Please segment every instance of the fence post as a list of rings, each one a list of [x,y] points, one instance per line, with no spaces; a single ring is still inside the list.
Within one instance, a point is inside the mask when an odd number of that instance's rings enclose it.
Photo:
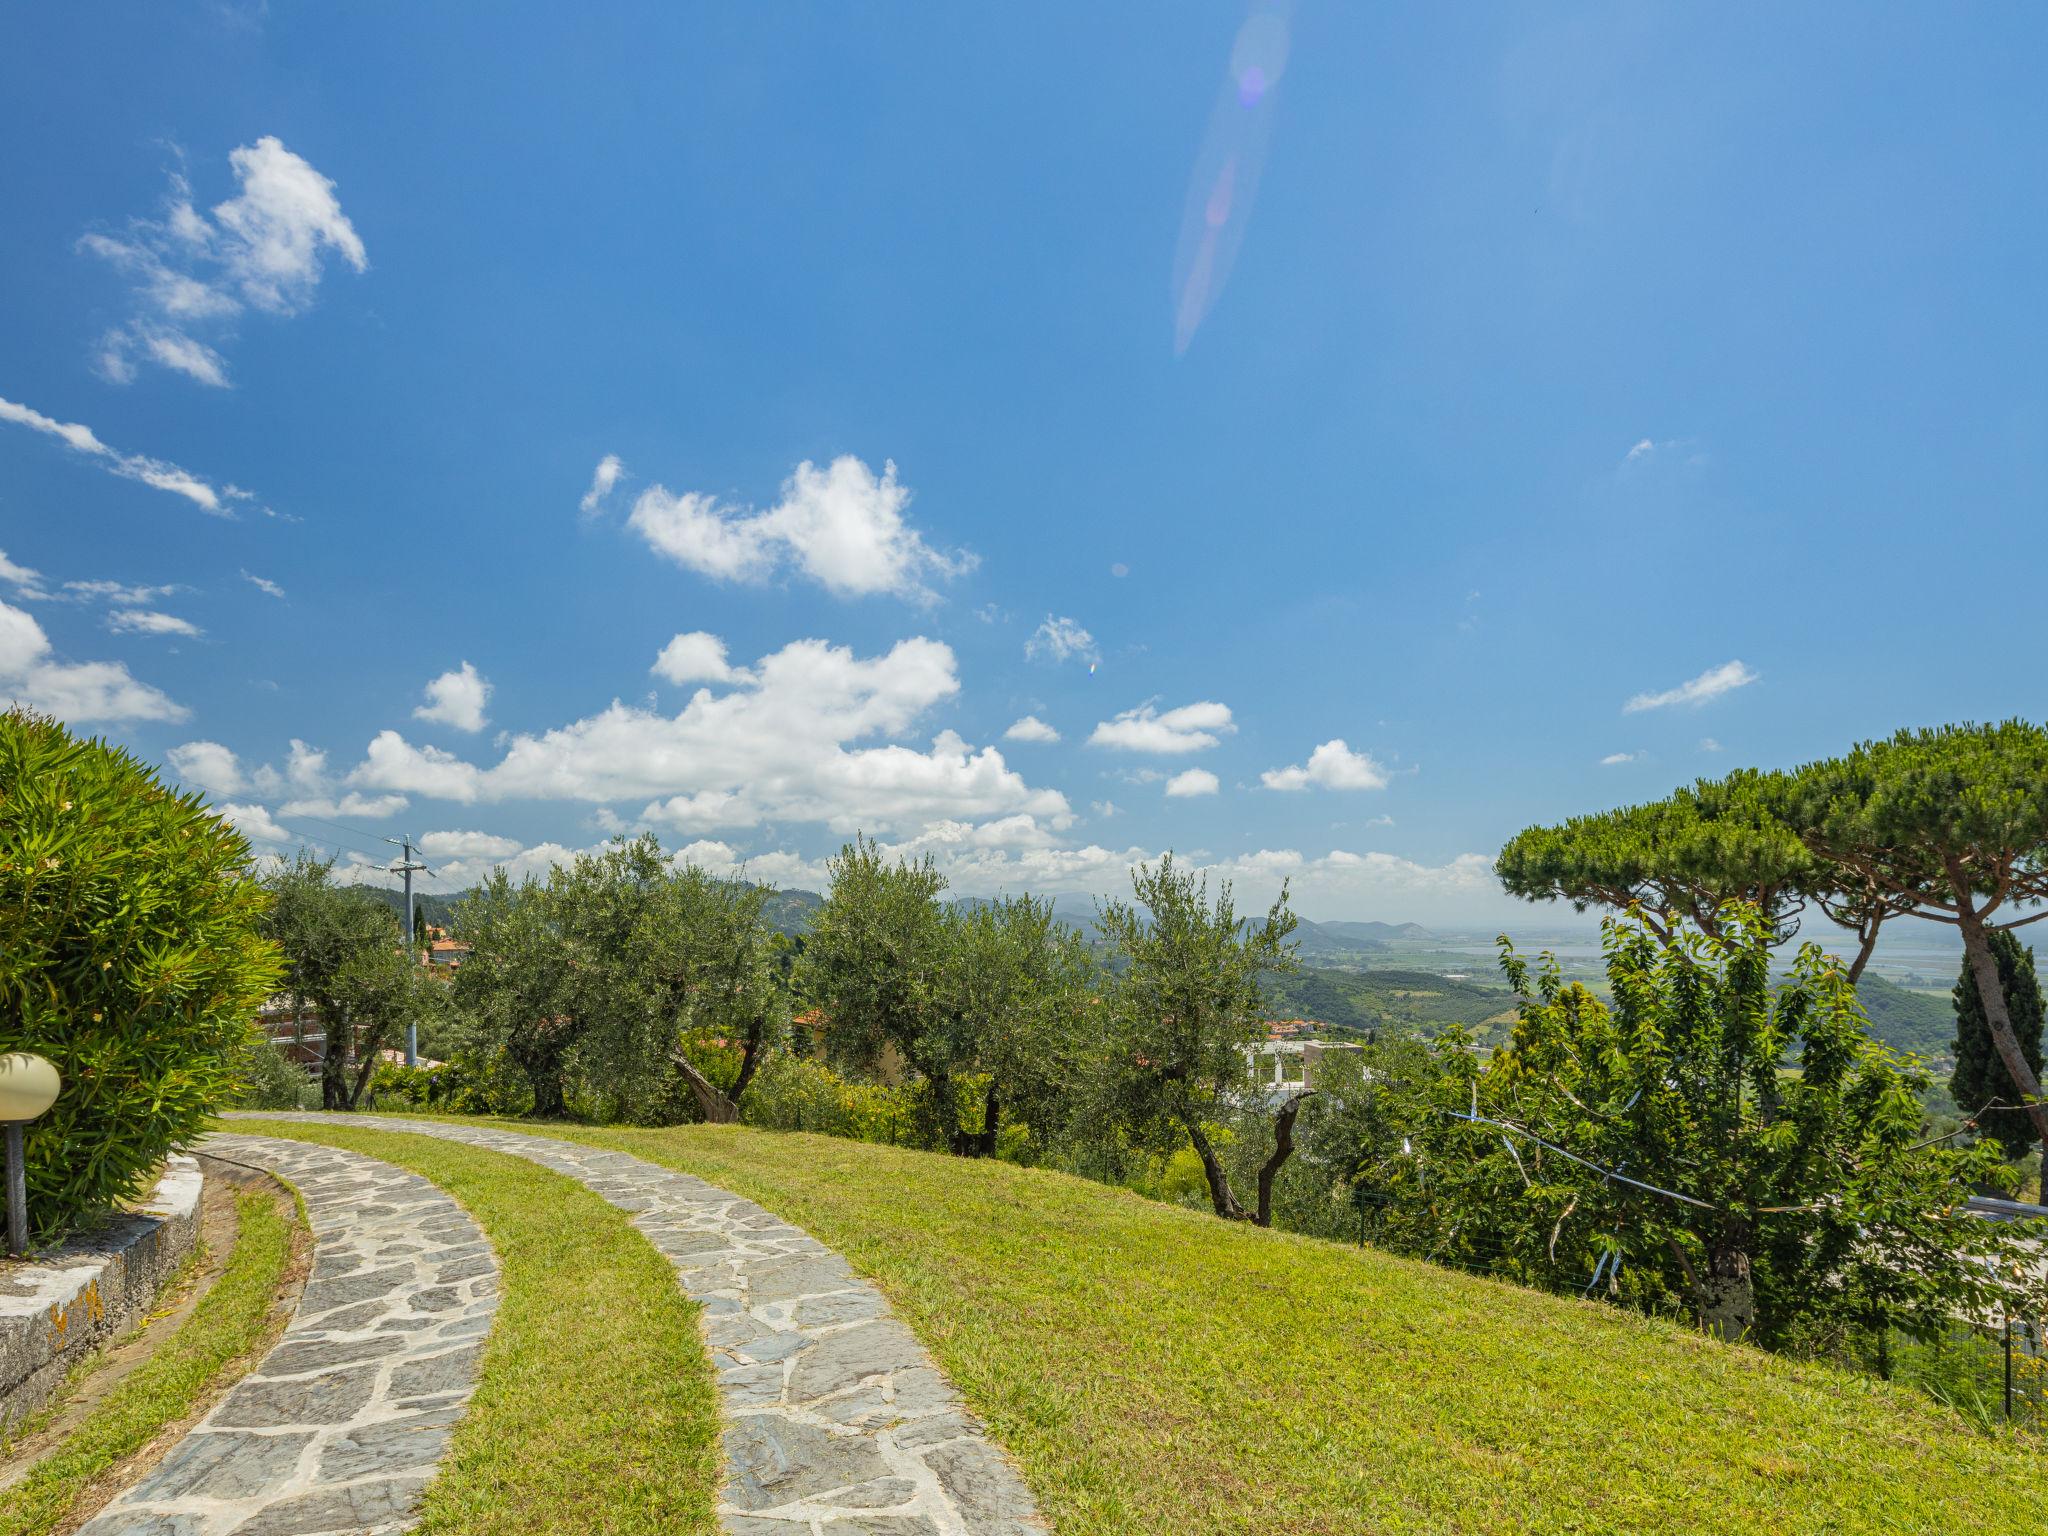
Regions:
[[[2013,1367],[2013,1339],[2010,1315],[2005,1318],[2003,1333],[2003,1396],[2006,1421],[2010,1422],[2013,1417],[2014,1372]]]

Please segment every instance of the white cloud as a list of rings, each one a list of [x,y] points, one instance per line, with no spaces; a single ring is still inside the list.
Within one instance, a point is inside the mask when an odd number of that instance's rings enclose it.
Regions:
[[[1334,790],[1375,790],[1385,788],[1388,782],[1387,770],[1367,753],[1352,751],[1342,738],[1320,744],[1312,751],[1306,764],[1264,771],[1260,777],[1267,788],[1282,791],[1297,791],[1313,786]]]
[[[113,604],[130,606],[148,603],[184,590],[175,584],[157,585],[132,585],[102,579],[98,580],[72,580],[64,583],[64,591],[79,601],[105,600]]]
[[[16,563],[8,558],[4,551],[0,549],[0,581],[4,581],[16,589],[18,597],[29,600],[46,600],[49,595],[43,585],[43,578],[39,572]]]
[[[726,644],[721,638],[703,631],[678,633],[665,646],[650,670],[671,683],[681,685],[693,682],[728,682],[742,679],[728,661]]]
[[[1218,792],[1219,780],[1215,774],[1205,769],[1192,768],[1174,776],[1167,781],[1164,792],[1166,796],[1179,798],[1212,795]]]
[[[196,638],[203,634],[200,627],[183,618],[157,611],[137,608],[119,608],[107,616],[106,627],[116,633],[133,633],[157,636],[173,636]]]
[[[1709,753],[1718,753],[1724,750],[1721,743],[1715,738],[1710,736],[1701,738],[1699,745],[1699,750]]]
[[[173,748],[166,754],[170,765],[183,783],[222,797],[241,793],[248,785],[235,754],[224,745],[208,740],[196,740]]]
[[[1630,698],[1622,707],[1625,714],[1678,705],[1698,706],[1759,680],[1759,675],[1739,660],[1733,660],[1708,670],[1676,687],[1662,691],[1641,693]]]
[[[58,421],[24,405],[0,397],[0,421],[9,421],[56,438],[73,450],[94,459],[106,472],[182,496],[212,515],[229,517],[234,514],[224,503],[224,493],[174,464],[138,455],[123,454],[107,446],[85,425]]]
[[[589,487],[579,504],[582,513],[589,515],[598,511],[615,486],[623,471],[622,462],[616,454],[606,454],[596,467]]]
[[[1149,702],[1098,724],[1090,738],[1090,744],[1123,750],[1163,754],[1184,754],[1216,746],[1220,735],[1236,731],[1229,707],[1216,702],[1198,702],[1161,713]]]
[[[278,809],[280,815],[327,819],[338,817],[361,817],[375,819],[391,816],[405,809],[409,803],[405,795],[394,793],[372,795],[350,792],[337,798],[332,796],[312,796],[290,800]]]
[[[66,663],[54,659],[49,641],[39,623],[29,614],[0,601],[0,700],[28,707],[73,724],[93,722],[178,721],[190,714],[158,689],[135,680],[119,662]]]
[[[1637,752],[1615,752],[1607,755],[1600,759],[1600,766],[1617,766],[1639,761],[1644,754]]]
[[[293,738],[290,742],[286,773],[290,782],[303,790],[314,791],[322,789],[326,782],[326,752],[311,747],[301,739]]]
[[[130,382],[140,362],[157,364],[217,388],[228,385],[226,361],[215,348],[192,334],[194,329],[223,327],[248,308],[288,317],[310,304],[323,274],[324,258],[330,251],[359,273],[368,267],[364,244],[339,205],[332,182],[271,135],[231,151],[229,159],[240,190],[206,215],[194,208],[186,178],[175,175],[161,220],[133,219],[122,237],[91,233],[80,239],[79,249],[109,262],[130,278],[135,316],[100,339],[97,361],[102,374],[114,382]]]
[[[765,511],[729,507],[703,493],[674,494],[657,484],[638,497],[627,523],[658,553],[680,565],[721,581],[765,580],[786,563],[839,596],[889,594],[923,601],[933,596],[926,579],[952,577],[973,568],[974,556],[936,551],[902,517],[911,493],[899,483],[893,462],[877,478],[862,460],[847,454],[824,469],[803,461],[783,485],[781,501]]]
[[[286,596],[285,590],[276,582],[243,569],[240,573],[243,579],[255,587],[264,594],[273,598],[282,599]]]
[[[376,737],[350,779],[359,785],[469,803],[513,799],[568,799],[599,803],[645,799],[644,820],[694,831],[754,825],[765,820],[822,822],[837,831],[882,831],[951,819],[965,822],[1023,813],[1065,826],[1072,814],[1062,794],[1029,786],[994,747],[972,748],[952,731],[941,731],[924,751],[897,743],[927,711],[958,694],[954,653],[941,642],[916,637],[866,660],[818,639],[793,642],[741,672],[723,693],[703,687],[674,716],[616,701],[599,713],[538,735],[516,735],[496,766],[481,767],[386,730]]]
[[[1055,743],[1061,740],[1060,734],[1055,728],[1033,715],[1026,715],[1012,724],[1004,733],[1005,739],[1030,743]]]
[[[1025,653],[1028,660],[1046,656],[1058,664],[1074,658],[1083,661],[1092,668],[1100,663],[1100,653],[1092,634],[1072,618],[1049,615],[1026,642]]]
[[[1106,800],[1090,802],[1090,809],[1093,814],[1102,819],[1109,819],[1121,813],[1120,809],[1112,801]]]
[[[278,824],[264,807],[254,804],[223,804],[215,808],[218,813],[236,827],[246,839],[254,843],[282,844],[299,841],[294,835]]]
[[[1231,880],[1242,911],[1271,900],[1283,879],[1290,883],[1295,910],[1316,918],[1367,917],[1435,923],[1485,923],[1490,929],[1528,917],[1529,909],[1504,897],[1493,877],[1490,855],[1460,854],[1439,865],[1428,865],[1385,853],[1336,850],[1315,858],[1293,849],[1262,849],[1222,860],[1193,858],[1195,867],[1212,880]],[[884,858],[932,856],[957,895],[1031,892],[1043,896],[1129,896],[1132,866],[1156,862],[1162,850],[1139,847],[999,845],[958,826],[939,826],[920,836],[880,845]],[[727,841],[693,843],[674,857],[718,873],[739,872],[782,887],[826,888],[825,865],[787,850],[747,851]]]
[[[1656,450],[1656,445],[1654,441],[1648,438],[1643,438],[1634,444],[1625,456],[1624,462],[1636,462],[1653,454]]]
[[[471,733],[480,731],[488,723],[484,711],[493,686],[478,673],[471,663],[464,659],[459,668],[432,679],[425,687],[428,702],[412,710],[414,718],[447,725],[458,730]]]
[[[521,852],[523,845],[515,839],[488,834],[480,831],[437,831],[424,834],[417,845],[425,854],[441,859],[477,859],[506,860]]]

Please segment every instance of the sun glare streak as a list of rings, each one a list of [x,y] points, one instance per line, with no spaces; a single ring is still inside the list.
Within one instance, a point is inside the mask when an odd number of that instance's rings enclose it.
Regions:
[[[1291,0],[1265,0],[1253,7],[1236,35],[1227,69],[1190,180],[1172,276],[1176,357],[1184,353],[1227,282],[1243,237],[1270,144],[1274,91],[1285,70],[1289,49]]]

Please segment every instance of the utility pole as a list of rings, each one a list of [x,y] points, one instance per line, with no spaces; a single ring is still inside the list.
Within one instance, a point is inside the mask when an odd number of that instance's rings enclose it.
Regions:
[[[400,874],[403,880],[403,901],[402,922],[408,960],[417,964],[412,878],[415,871],[426,871],[429,867],[413,860],[413,849],[409,835],[398,839],[384,838],[402,847],[402,859],[390,867],[390,872]],[[409,1016],[405,1028],[405,1066],[417,1066],[417,1022]]]

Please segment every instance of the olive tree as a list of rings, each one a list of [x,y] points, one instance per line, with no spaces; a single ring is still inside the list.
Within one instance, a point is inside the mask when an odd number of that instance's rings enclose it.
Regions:
[[[782,1042],[789,1018],[787,995],[781,983],[783,943],[763,915],[771,889],[747,881],[714,876],[689,865],[669,880],[643,956],[676,1032],[671,1060],[703,1118],[714,1123],[737,1123],[748,1091],[767,1051]],[[739,1057],[729,1077],[718,1083],[692,1058],[691,1040],[714,1041]]]
[[[311,1001],[321,1016],[324,1037],[319,1068],[324,1109],[353,1109],[359,1103],[374,1070],[380,1050],[399,1037],[406,1022],[439,1011],[443,1001],[440,988],[405,945],[396,913],[365,893],[333,882],[333,864],[302,851],[293,862],[274,871],[263,881],[271,898],[262,929],[284,954],[286,985],[298,1006]]]
[[[1259,1198],[1251,1209],[1241,1203],[1209,1128],[1239,1110],[1254,1093],[1247,1055],[1264,1039],[1261,978],[1296,964],[1289,936],[1296,925],[1285,886],[1260,924],[1238,917],[1230,884],[1223,881],[1212,900],[1206,880],[1166,855],[1155,866],[1140,865],[1132,872],[1133,900],[1107,902],[1097,920],[1109,972],[1109,1023],[1113,1045],[1106,1071],[1116,1119],[1133,1136],[1145,1137],[1171,1126],[1191,1145],[1201,1163],[1215,1212],[1222,1218],[1270,1225],[1272,1180],[1292,1152],[1292,1138],[1303,1095],[1290,1095],[1278,1106],[1273,1123],[1275,1149],[1258,1172]]]
[[[955,1151],[977,1156],[994,1156],[1005,1108],[1042,1143],[1058,1135],[1064,1124],[1079,1065],[1078,1054],[1086,1021],[1097,1008],[1096,970],[1086,937],[1057,921],[1050,903],[1021,895],[954,909],[949,916],[949,945],[940,981],[941,1005],[936,1030],[953,1075],[984,1075],[979,1130],[957,1131],[950,1141]]]
[[[930,858],[888,861],[874,842],[859,837],[828,862],[830,882],[825,900],[815,914],[795,973],[799,996],[825,1015],[827,1051],[836,1062],[873,1071],[892,1047],[925,1081],[925,1130],[933,1139],[950,1142],[958,1129],[953,1097],[954,1038],[946,1026],[946,974],[953,950],[953,930],[939,898],[947,883]]]
[[[564,1114],[566,1056],[575,1039],[575,1022],[566,1001],[569,970],[565,940],[554,920],[548,887],[531,877],[516,882],[499,866],[458,904],[452,921],[471,950],[451,982],[464,1050],[485,1059],[500,1057],[525,1078],[532,1095],[531,1113],[546,1118]]]

